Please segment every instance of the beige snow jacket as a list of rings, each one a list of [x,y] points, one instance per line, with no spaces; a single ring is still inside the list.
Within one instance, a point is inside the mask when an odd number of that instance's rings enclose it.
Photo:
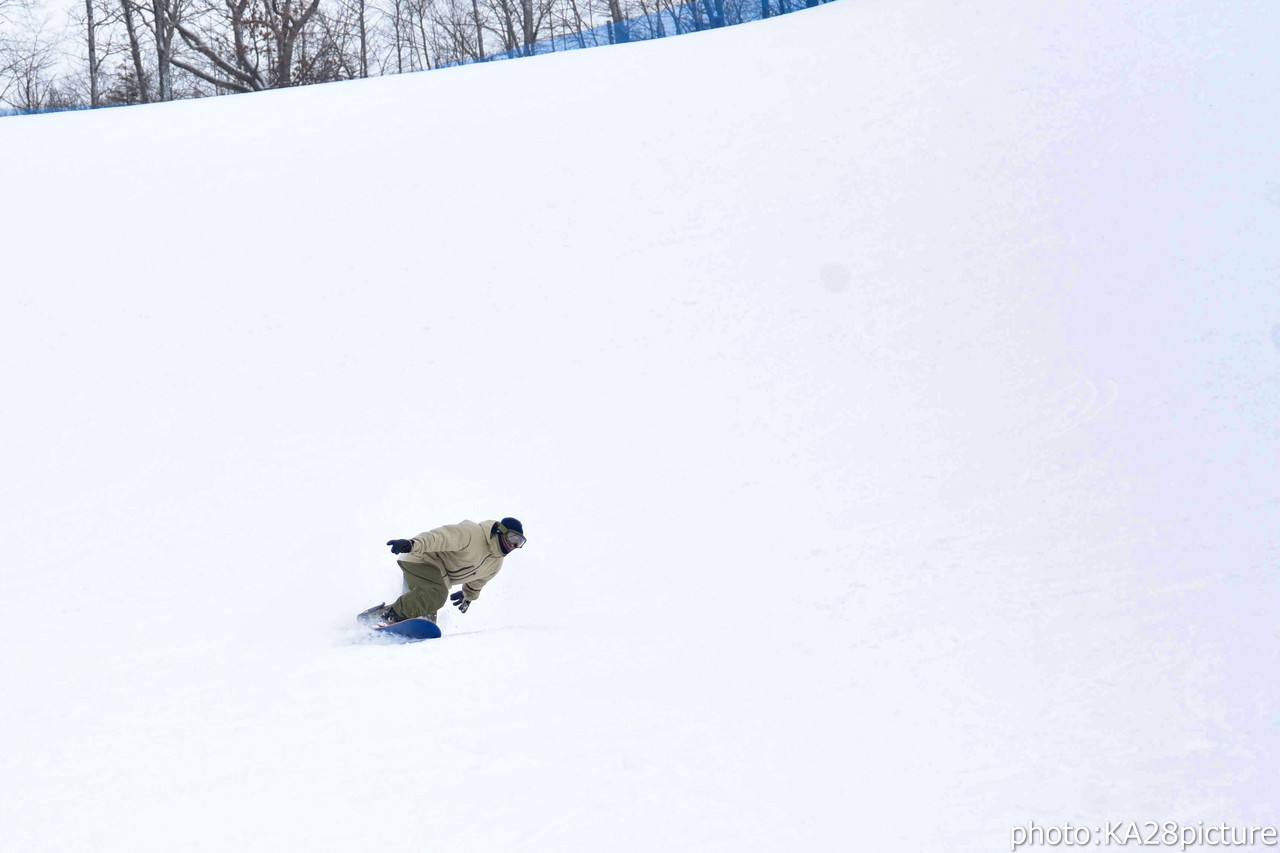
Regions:
[[[399,557],[402,562],[423,564],[437,568],[451,587],[462,583],[465,598],[474,601],[479,597],[482,587],[500,571],[504,557],[496,536],[489,535],[497,521],[490,520],[479,522],[465,520],[456,524],[445,525],[420,534],[412,539],[412,551]]]

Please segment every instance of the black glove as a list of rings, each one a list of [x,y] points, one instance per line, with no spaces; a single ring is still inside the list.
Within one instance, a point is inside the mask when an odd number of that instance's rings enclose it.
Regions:
[[[466,599],[464,593],[460,591],[451,595],[450,597],[453,604],[459,608],[460,612],[466,613],[471,603],[470,601]]]
[[[411,552],[413,544],[411,540],[399,539],[391,540],[386,543],[391,549],[391,554],[401,554]]]

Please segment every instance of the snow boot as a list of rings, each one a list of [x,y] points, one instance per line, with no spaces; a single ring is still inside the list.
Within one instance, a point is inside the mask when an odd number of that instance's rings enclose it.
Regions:
[[[403,621],[403,617],[396,613],[392,606],[388,606],[384,602],[358,614],[357,621],[367,626],[374,627],[379,627]]]

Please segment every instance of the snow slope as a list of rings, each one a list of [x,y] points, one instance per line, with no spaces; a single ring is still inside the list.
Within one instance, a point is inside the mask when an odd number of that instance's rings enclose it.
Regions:
[[[0,121],[4,482],[0,494],[0,850],[343,851],[396,844],[450,851],[1008,850],[1012,826],[1160,820],[1277,824],[1277,414],[1280,410],[1280,187],[1275,4],[1123,1],[1095,5],[852,0],[730,30],[516,62],[249,96]],[[520,516],[531,539],[467,615],[444,617],[445,639],[407,647],[362,644],[351,615],[400,589],[385,541],[459,519]]]

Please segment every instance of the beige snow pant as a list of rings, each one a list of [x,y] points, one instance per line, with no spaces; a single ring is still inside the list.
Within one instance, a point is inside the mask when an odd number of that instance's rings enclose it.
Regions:
[[[445,603],[448,593],[448,586],[439,569],[428,564],[397,561],[403,572],[406,592],[391,605],[396,613],[405,618],[423,617],[435,621],[439,610]]]

